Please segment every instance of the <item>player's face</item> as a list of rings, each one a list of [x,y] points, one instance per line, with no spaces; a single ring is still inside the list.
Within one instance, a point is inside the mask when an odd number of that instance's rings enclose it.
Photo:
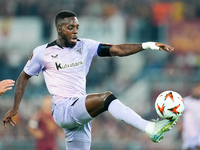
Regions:
[[[63,19],[65,20],[62,24],[60,28],[58,29],[58,33],[62,41],[63,40],[64,42],[64,46],[68,47],[72,47],[76,45],[77,41],[77,37],[78,33],[79,25],[78,19],[75,17],[71,17]]]

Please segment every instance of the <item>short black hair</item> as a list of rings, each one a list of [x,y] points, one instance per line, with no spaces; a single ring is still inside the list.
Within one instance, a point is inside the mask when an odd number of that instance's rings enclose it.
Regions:
[[[76,17],[76,14],[73,12],[69,10],[62,10],[64,11],[60,11],[59,14],[58,12],[55,18],[55,23],[56,27],[59,21],[65,19],[63,18],[72,17]]]

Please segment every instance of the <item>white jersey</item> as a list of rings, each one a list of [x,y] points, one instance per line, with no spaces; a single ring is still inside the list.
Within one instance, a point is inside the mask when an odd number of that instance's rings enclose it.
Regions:
[[[86,94],[86,76],[89,70],[90,65],[92,61],[93,57],[97,56],[97,50],[100,43],[96,41],[88,39],[79,39],[76,45],[72,48],[65,47],[61,47],[54,42],[40,46],[34,49],[31,57],[25,66],[24,70],[28,75],[33,76],[38,75],[41,70],[44,76],[45,82],[49,92],[54,96],[69,97],[74,97],[84,95]]]

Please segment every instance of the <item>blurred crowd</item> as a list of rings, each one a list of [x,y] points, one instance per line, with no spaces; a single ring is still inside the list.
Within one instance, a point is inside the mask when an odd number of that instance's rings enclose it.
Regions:
[[[200,16],[200,2],[193,0],[164,0],[160,1],[156,0],[138,0],[132,1],[126,0],[120,1],[122,0],[95,0],[97,1],[91,0],[60,0],[56,1],[52,0],[45,1],[35,0],[26,0],[28,1],[20,0],[1,0],[0,2],[1,8],[0,12],[0,16],[7,17],[33,16],[36,16],[41,18],[43,22],[43,36],[47,39],[50,35],[50,27],[54,18],[55,14],[59,11],[63,9],[69,9],[75,12],[79,17],[84,16],[94,16],[99,17],[106,18],[113,15],[117,13],[121,14],[123,17],[127,18],[127,36],[132,36],[128,34],[131,27],[131,18],[140,18],[145,21],[144,26],[149,27],[145,30],[150,29],[150,25],[151,26],[156,26],[170,21],[174,22],[178,22],[183,20],[187,20],[198,19]],[[142,39],[148,37],[144,36],[142,35]],[[151,35],[155,36],[156,34]]]
[[[200,15],[200,5],[198,1],[193,0],[189,1],[185,0],[181,1],[182,0],[165,0],[161,1],[153,0],[148,1],[146,0],[139,1],[139,0],[134,1],[122,0],[124,1],[116,0],[99,0],[95,1],[91,0],[70,0],[66,1],[62,0],[56,1],[50,0],[48,1],[30,0],[25,1],[21,0],[12,1],[14,0],[0,0],[0,5],[3,7],[0,11],[0,16],[6,17],[35,16],[42,18],[44,28],[43,29],[43,34],[44,38],[50,37],[50,27],[54,18],[55,14],[59,11],[63,9],[69,9],[75,12],[79,17],[84,16],[94,16],[99,17],[106,18],[115,14],[121,14],[126,19],[127,23],[127,39],[131,30],[132,22],[132,18],[139,18],[146,22],[143,23],[144,27],[143,32],[147,31],[147,30],[155,27],[165,23],[174,22],[179,22],[183,20],[189,20],[198,19]],[[156,29],[152,31],[150,29],[144,37],[142,34],[142,39],[147,39],[149,32],[155,33]],[[155,36],[157,34],[151,34],[151,39]]]
[[[156,41],[167,43],[175,47],[176,51],[170,54],[151,51],[142,52],[138,59],[143,63],[136,73],[127,75],[123,70],[133,70],[136,66],[128,59],[125,63],[128,68],[118,67],[118,58],[98,58],[93,61],[92,68],[88,75],[88,92],[101,92],[109,90],[113,92],[117,97],[122,97],[121,101],[128,99],[138,102],[127,103],[146,119],[156,119],[157,116],[154,109],[154,101],[157,95],[164,90],[175,90],[183,96],[187,96],[192,86],[190,83],[200,77],[200,50],[199,46],[194,48],[192,47],[196,42],[200,44],[200,35],[198,35],[200,18],[200,1],[194,0],[135,0],[133,1],[127,0],[44,0],[0,0],[0,18],[38,17],[42,22],[42,39],[46,42],[50,40],[52,35],[52,29],[54,17],[57,12],[64,9],[69,9],[75,12],[79,17],[91,16],[104,19],[108,19],[115,15],[119,15],[125,18],[125,41],[128,43],[133,42]],[[133,149],[137,150],[154,149],[173,150],[177,150],[181,149],[182,142],[178,126],[166,135],[162,143],[156,144],[152,143],[145,134],[141,134],[138,130],[126,125],[122,121],[117,121],[108,114],[103,114],[92,121],[93,129],[93,140],[92,149],[117,150],[129,150]],[[0,123],[0,149],[13,149],[13,141],[15,141],[15,150],[20,149],[33,149],[34,145],[33,138],[29,132],[27,125],[32,113],[36,111],[43,96],[48,93],[43,80],[39,75],[37,83],[31,82],[24,97],[22,108],[24,107],[16,118],[18,123],[17,127],[4,129]],[[16,80],[27,60],[27,56],[21,56],[20,62],[14,57],[10,58],[10,51],[0,44],[0,80],[8,78]],[[14,91],[12,89],[0,97],[0,120],[3,116],[11,106]],[[179,27],[183,33],[188,33],[188,39],[182,36],[176,37],[176,35],[183,35],[178,32]],[[139,103],[137,92],[146,95]],[[126,95],[124,94],[131,89],[136,89],[139,91],[132,91]],[[0,34],[6,34],[2,25]],[[189,26],[189,32],[186,31]],[[184,26],[183,30],[180,25]],[[137,57],[137,55],[131,58]],[[121,74],[117,73],[121,71]]]

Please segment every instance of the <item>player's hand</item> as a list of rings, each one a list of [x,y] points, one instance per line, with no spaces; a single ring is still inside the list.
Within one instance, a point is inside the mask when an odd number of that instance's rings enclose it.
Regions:
[[[15,126],[16,122],[11,118],[17,114],[18,110],[17,110],[12,109],[8,111],[5,116],[3,120],[4,127],[7,128],[6,122],[7,124],[8,122],[11,126]]]
[[[164,50],[168,52],[170,52],[174,51],[174,47],[172,47],[168,45],[161,43],[155,43],[155,45],[159,47],[159,50]]]
[[[12,89],[12,86],[14,86],[15,81],[14,81],[10,79],[7,79],[0,82],[0,95],[4,94],[5,92]]]

